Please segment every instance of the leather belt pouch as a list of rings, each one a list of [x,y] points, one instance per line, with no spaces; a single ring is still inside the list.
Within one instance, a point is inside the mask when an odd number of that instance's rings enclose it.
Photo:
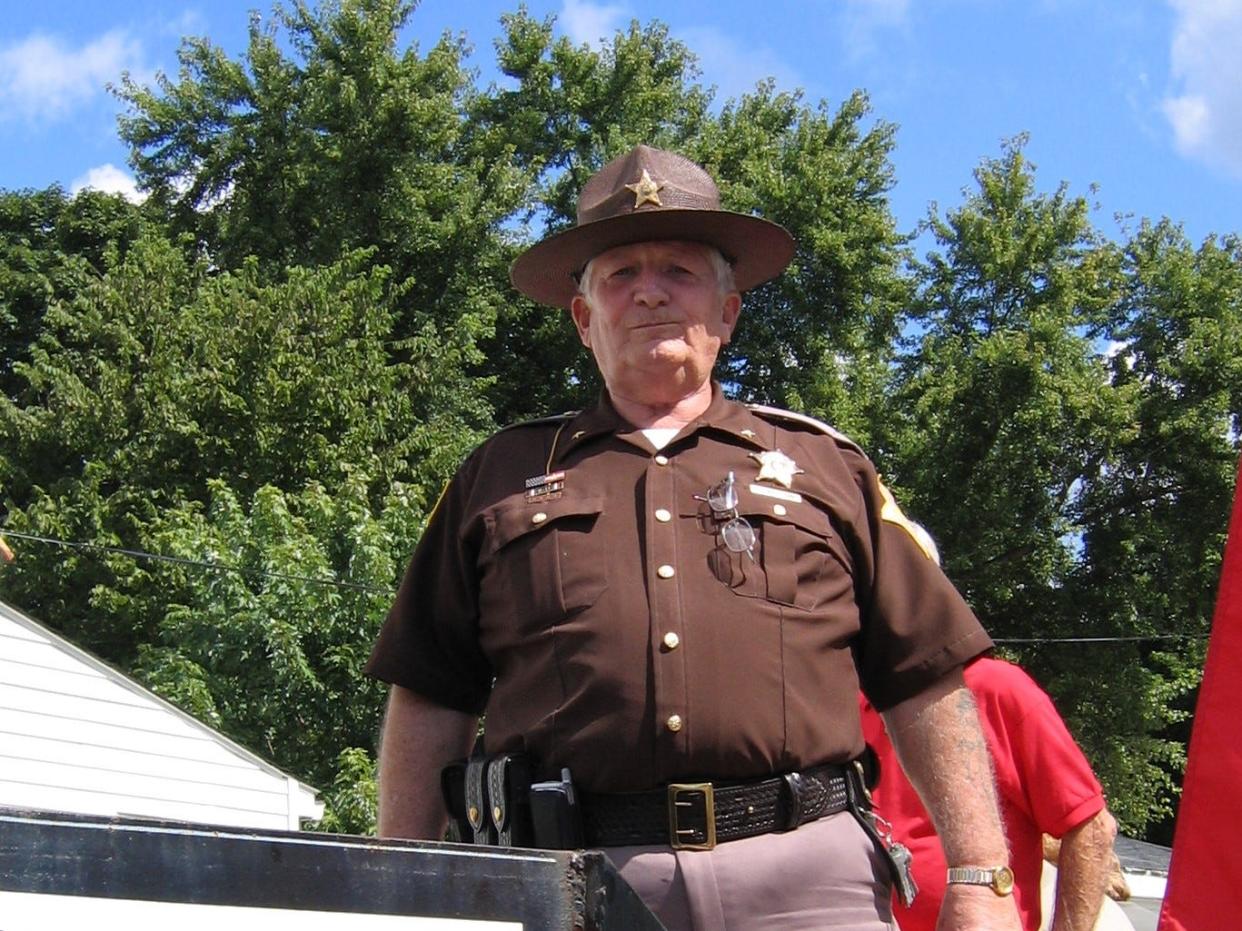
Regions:
[[[528,758],[522,754],[499,754],[488,756],[478,754],[449,764],[441,770],[441,792],[450,816],[449,839],[457,842],[495,846],[534,846],[534,838],[530,810],[530,790],[531,768]]]
[[[513,846],[528,847],[534,845],[534,832],[531,824],[530,803],[530,791],[531,781],[529,760],[522,754],[499,754],[487,759],[488,812],[495,832],[495,842],[501,846]]]
[[[473,829],[467,816],[465,793],[465,782],[467,761],[463,759],[450,763],[441,770],[440,778],[441,792],[449,817],[447,838],[450,842],[461,843],[471,843],[473,839]]]
[[[465,777],[465,797],[467,818],[472,831],[473,843],[483,845],[496,845],[495,827],[489,811],[487,772],[489,757],[478,756],[470,758],[466,764]]]

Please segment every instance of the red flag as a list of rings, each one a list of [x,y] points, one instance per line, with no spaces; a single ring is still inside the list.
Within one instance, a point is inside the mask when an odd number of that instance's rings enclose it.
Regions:
[[[1203,931],[1242,926],[1242,774],[1242,716],[1239,712],[1238,687],[1242,680],[1242,472],[1240,468],[1202,684],[1199,693],[1172,852],[1169,877],[1157,931]]]

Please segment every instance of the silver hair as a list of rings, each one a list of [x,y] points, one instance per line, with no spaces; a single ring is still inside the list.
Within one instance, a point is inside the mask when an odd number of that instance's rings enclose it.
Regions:
[[[719,292],[722,296],[736,290],[735,278],[732,265],[716,247],[706,244],[696,244],[702,248],[714,270]],[[590,300],[590,290],[593,284],[594,257],[583,268],[578,280],[578,292]]]

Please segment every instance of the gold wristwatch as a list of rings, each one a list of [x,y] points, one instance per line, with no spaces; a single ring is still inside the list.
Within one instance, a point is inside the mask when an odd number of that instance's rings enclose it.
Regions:
[[[1014,886],[1014,874],[1008,866],[990,867],[949,867],[946,880],[951,884],[957,883],[987,886],[998,896],[1005,896],[1011,894]]]

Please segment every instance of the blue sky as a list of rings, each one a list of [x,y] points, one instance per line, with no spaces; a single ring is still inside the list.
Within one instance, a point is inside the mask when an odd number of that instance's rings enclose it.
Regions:
[[[705,82],[716,85],[721,99],[744,93],[765,76],[834,107],[856,87],[870,93],[875,117],[898,124],[893,210],[902,229],[911,230],[935,201],[945,210],[958,204],[980,160],[1000,154],[1003,140],[1025,132],[1041,190],[1053,191],[1061,181],[1096,204],[1095,223],[1108,234],[1117,234],[1114,214],[1176,220],[1196,243],[1209,234],[1242,230],[1242,0],[805,0],[801,2],[528,0],[532,14],[557,16],[559,30],[578,42],[592,42],[632,19],[660,19],[699,56]],[[133,190],[124,148],[115,135],[116,102],[105,88],[124,71],[146,81],[159,70],[176,73],[175,53],[182,35],[206,36],[235,55],[243,48],[250,9],[269,14],[269,0],[130,0],[126,2],[47,0],[9,5],[0,32],[0,189],[40,188],[56,182],[72,191],[88,184],[108,190]],[[413,16],[407,39],[425,49],[446,30],[465,33],[476,47],[475,63],[488,78],[499,15],[516,8],[518,0],[423,0]]]

